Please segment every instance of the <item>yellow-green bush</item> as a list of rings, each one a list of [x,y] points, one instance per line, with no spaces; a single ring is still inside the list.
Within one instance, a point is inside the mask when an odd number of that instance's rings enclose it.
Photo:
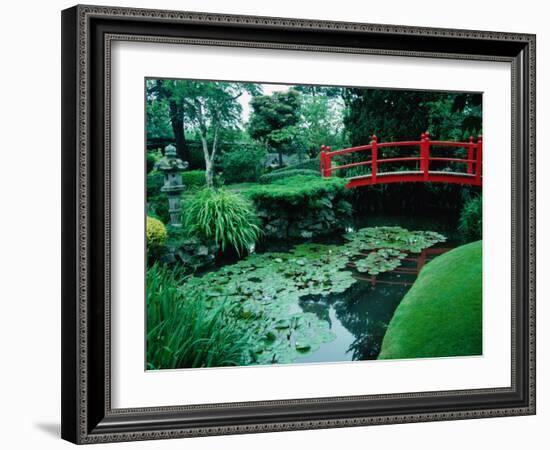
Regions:
[[[157,250],[162,247],[165,243],[167,239],[167,231],[165,225],[159,220],[155,218],[147,216],[146,231],[146,238],[148,251]]]

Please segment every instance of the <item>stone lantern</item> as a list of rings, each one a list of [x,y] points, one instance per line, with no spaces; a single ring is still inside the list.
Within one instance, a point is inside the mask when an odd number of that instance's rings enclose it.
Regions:
[[[181,194],[185,188],[182,182],[181,172],[188,167],[188,162],[184,161],[176,157],[176,148],[172,145],[165,146],[165,156],[157,164],[157,170],[162,171],[164,175],[164,184],[160,191],[167,193],[169,203],[170,225],[174,227],[181,227]]]

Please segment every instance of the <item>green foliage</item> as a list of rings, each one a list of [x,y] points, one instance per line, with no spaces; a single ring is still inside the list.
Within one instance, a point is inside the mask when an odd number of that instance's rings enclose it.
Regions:
[[[435,244],[446,240],[445,236],[433,231],[410,231],[404,228],[396,226],[385,226],[381,227],[369,227],[348,233],[344,236],[350,243],[350,249],[355,252],[383,249],[392,249],[415,253],[419,253],[424,249],[430,247]],[[389,254],[386,256],[397,256],[394,254]]]
[[[250,103],[252,111],[248,125],[248,130],[251,137],[266,143],[270,149],[271,147],[280,154],[287,152],[299,132],[298,124],[300,119],[299,113],[300,103],[300,93],[292,89],[286,92],[275,92],[269,96],[264,95],[253,97]]]
[[[244,197],[240,194],[222,189],[216,189],[204,188],[189,199],[184,205],[184,221],[186,230],[192,235],[208,240],[212,240],[221,247],[222,251],[229,247],[233,248],[240,254],[250,248],[259,238],[261,233],[253,205]]]
[[[187,171],[182,172],[182,182],[187,188],[196,187],[202,187],[206,185],[206,172],[203,170],[193,170]]]
[[[320,245],[318,249],[299,246],[289,253],[274,253],[254,254],[235,264],[226,266],[216,272],[210,272],[201,277],[192,277],[181,287],[186,291],[203,293],[212,304],[226,299],[240,306],[239,317],[246,329],[252,331],[254,336],[247,359],[247,364],[262,364],[289,363],[296,359],[299,355],[317,350],[322,343],[334,340],[334,335],[330,332],[328,323],[310,312],[302,312],[298,305],[298,298],[307,295],[326,295],[330,292],[343,292],[355,281],[349,272],[341,271],[341,264],[326,251],[325,246]]]
[[[169,104],[156,96],[149,96],[146,106],[147,128],[147,139],[166,138],[173,138],[173,131],[171,126],[170,117]]]
[[[230,183],[236,183],[253,181],[257,181],[262,169],[262,163],[266,154],[265,149],[259,147],[254,148],[241,148],[223,153],[221,157],[221,166],[225,182]]]
[[[478,241],[454,249],[436,258],[424,267],[413,286],[403,299],[394,314],[384,338],[379,358],[386,359],[480,355],[482,351],[482,242]]]
[[[318,154],[317,157],[298,163],[274,170],[270,173],[279,173],[286,172],[292,170],[306,169],[315,171],[320,174],[320,159]]]
[[[401,265],[401,261],[410,253],[419,253],[424,249],[446,240],[445,236],[431,231],[412,231],[399,227],[372,227],[360,229],[356,231],[348,233],[344,236],[349,242],[342,247],[344,254],[351,258],[350,262],[358,272],[366,272],[371,275],[377,275],[381,273],[390,271]]]
[[[361,259],[355,264],[355,267],[358,272],[366,272],[371,275],[378,275],[379,273],[393,270],[401,265],[401,260],[406,257],[407,254],[391,248],[389,249],[381,249],[369,252],[367,258]]]
[[[156,170],[153,170],[147,174],[147,188],[146,186],[147,193],[148,215],[153,216],[159,219],[164,223],[168,223],[170,219],[169,212],[168,197],[166,193],[161,192],[161,188],[164,184],[164,177],[162,173]]]
[[[162,159],[163,155],[160,149],[155,149],[157,150],[153,150],[147,151],[146,156],[146,161],[147,173],[151,172],[154,168],[157,162],[161,159]]]
[[[160,369],[235,366],[243,364],[245,355],[251,339],[249,331],[240,325],[237,319],[237,305],[222,301],[215,305],[209,304],[201,291],[181,290],[181,284],[185,282],[177,271],[156,264],[147,269],[147,368],[153,370]]]
[[[297,205],[302,202],[313,200],[320,198],[324,195],[330,195],[343,194],[348,181],[338,178],[321,178],[317,176],[308,176],[301,175],[297,176],[287,177],[274,181],[270,184],[251,187],[243,193],[255,202],[261,202],[280,201],[284,203]]]
[[[317,156],[320,150],[320,145],[328,145],[335,149],[345,147],[343,118],[344,110],[344,103],[340,95],[330,95],[330,91],[310,94],[306,93],[302,94],[301,112],[301,131],[300,135],[308,154]]]
[[[352,268],[359,265],[365,257],[359,243],[372,248],[384,241],[393,246],[398,240],[403,247],[416,249],[420,240],[427,246],[434,242],[435,236],[425,232],[399,229],[391,231],[384,228],[357,230],[357,239],[352,239],[344,245],[331,245],[311,243],[298,245],[286,253],[269,253],[253,254],[234,264],[227,265],[215,272],[210,272],[200,277],[190,277],[182,286],[182,291],[203,294],[212,304],[227,299],[241,306],[240,316],[246,323],[246,328],[254,331],[254,341],[251,345],[247,364],[267,364],[292,362],[301,354],[315,351],[322,343],[331,341],[334,337],[329,328],[328,323],[311,312],[302,312],[299,301],[307,298],[319,300],[333,294],[344,293],[357,282]],[[376,261],[371,258],[368,263],[368,270],[378,273],[389,271],[396,267],[393,259],[400,259],[404,252],[391,248],[372,251],[376,256]]]
[[[259,179],[260,183],[271,183],[278,180],[295,176],[299,175],[302,176],[306,176],[319,177],[320,175],[319,171],[316,171],[308,169],[293,169],[280,172],[274,172],[260,176]]]
[[[147,216],[146,225],[146,233],[147,253],[151,258],[158,257],[162,252],[162,250],[166,242],[168,236],[166,228],[164,224],[159,220],[155,218]]]
[[[466,201],[460,213],[459,224],[459,230],[468,241],[482,239],[482,214],[483,210],[482,205],[482,196],[479,195]]]

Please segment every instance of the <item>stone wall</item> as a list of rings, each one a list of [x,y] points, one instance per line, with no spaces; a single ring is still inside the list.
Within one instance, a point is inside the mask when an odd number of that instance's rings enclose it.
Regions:
[[[328,195],[322,201],[318,201],[308,205],[304,204],[295,206],[284,205],[284,207],[277,203],[256,205],[258,216],[262,224],[262,229],[264,233],[264,238],[284,239],[289,238],[298,238],[307,239],[315,237],[329,235],[344,229],[351,216],[351,204],[335,195]]]

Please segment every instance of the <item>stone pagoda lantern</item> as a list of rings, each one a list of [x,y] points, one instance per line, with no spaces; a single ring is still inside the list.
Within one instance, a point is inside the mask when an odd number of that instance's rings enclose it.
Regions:
[[[165,146],[165,156],[157,164],[157,170],[162,171],[164,175],[164,184],[160,191],[167,193],[169,203],[170,225],[174,227],[182,227],[181,216],[181,194],[185,188],[182,182],[181,172],[188,167],[188,162],[184,161],[176,157],[176,148],[172,145]]]

